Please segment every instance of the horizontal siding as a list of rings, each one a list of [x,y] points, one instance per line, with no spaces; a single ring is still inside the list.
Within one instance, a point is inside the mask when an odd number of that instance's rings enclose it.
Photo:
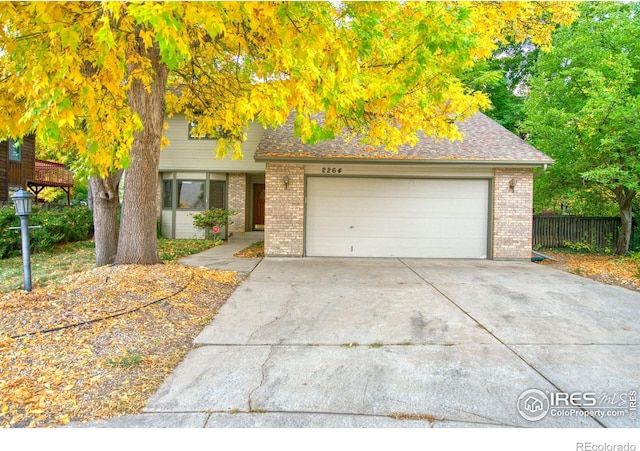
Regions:
[[[198,213],[195,211],[191,211],[187,212],[181,211],[176,211],[176,229],[175,238],[186,239],[193,239],[195,238],[200,239],[204,238],[204,231],[195,227],[193,223],[193,214]]]
[[[36,152],[35,143],[35,135],[30,135],[25,137],[23,142],[22,149],[22,175],[21,184],[25,187],[27,181],[35,181],[35,150]]]
[[[172,214],[171,210],[163,210],[161,216],[161,223],[162,233],[164,237],[168,238],[172,238]]]
[[[166,118],[169,128],[165,131],[165,135],[171,143],[163,149],[160,156],[160,171],[166,171],[195,170],[217,172],[265,172],[265,163],[255,163],[254,158],[255,150],[262,137],[264,130],[260,124],[253,124],[247,132],[247,139],[243,144],[244,159],[232,160],[229,156],[221,160],[215,158],[215,150],[218,143],[214,140],[188,140],[188,125],[183,115],[177,115],[171,118]]]
[[[304,166],[306,175],[323,175],[341,177],[349,176],[353,177],[364,176],[397,177],[428,178],[493,178],[493,169],[488,167],[459,166],[455,167],[447,167],[440,165],[425,165],[383,164],[379,163],[375,164],[341,164],[332,162],[325,164],[309,164]]]

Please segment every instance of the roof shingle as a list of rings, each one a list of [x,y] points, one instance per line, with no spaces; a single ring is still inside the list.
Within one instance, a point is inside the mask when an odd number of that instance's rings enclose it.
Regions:
[[[299,138],[295,138],[293,129],[294,115],[290,116],[285,125],[278,128],[266,130],[256,150],[255,158],[262,161],[275,160],[325,160],[330,159],[402,161],[420,162],[483,163],[491,162],[516,164],[539,165],[554,163],[552,159],[529,144],[482,113],[478,113],[465,121],[456,124],[464,136],[461,141],[437,140],[420,134],[418,144],[413,147],[409,145],[400,146],[397,153],[385,150],[384,148],[362,144],[357,137],[348,143],[342,138],[320,142],[312,145],[303,143]]]

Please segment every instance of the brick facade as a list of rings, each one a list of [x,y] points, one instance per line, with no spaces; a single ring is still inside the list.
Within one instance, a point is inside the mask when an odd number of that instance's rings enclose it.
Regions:
[[[496,168],[494,172],[493,239],[493,258],[497,260],[530,260],[532,247],[532,218],[533,196],[533,174],[532,169],[514,168]]]
[[[247,184],[247,178],[245,173],[229,173],[228,178],[228,209],[236,212],[236,214],[230,218],[234,221],[229,227],[229,234],[242,233],[246,232],[246,206]]]
[[[303,256],[304,242],[304,165],[267,163],[265,179],[266,201],[265,224],[265,256],[294,256],[299,257]],[[285,177],[289,182],[285,185]]]

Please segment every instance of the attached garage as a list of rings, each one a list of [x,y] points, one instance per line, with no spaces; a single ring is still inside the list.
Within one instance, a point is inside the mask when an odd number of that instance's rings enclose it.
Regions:
[[[358,137],[348,140],[341,137],[312,144],[302,142],[295,132],[295,118],[293,113],[281,128],[266,130],[256,150],[255,160],[265,164],[265,255],[271,257],[296,256],[459,258],[531,261],[532,243],[533,168],[545,168],[554,161],[483,114],[478,113],[465,121],[456,124],[464,139],[455,141],[437,140],[420,134],[416,146],[402,145],[395,153],[362,142]]]
[[[488,257],[489,211],[489,179],[425,179],[403,178],[331,177],[306,177],[306,204],[305,255],[310,256],[372,257],[465,258],[483,259]]]

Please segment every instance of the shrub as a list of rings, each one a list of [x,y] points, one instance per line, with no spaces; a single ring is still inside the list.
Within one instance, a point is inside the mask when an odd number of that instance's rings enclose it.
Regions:
[[[589,253],[601,253],[608,254],[612,253],[612,249],[607,246],[602,248],[594,244],[590,244],[583,241],[575,242],[565,241],[563,247],[567,248],[575,252],[584,254]]]
[[[30,243],[32,251],[36,252],[50,249],[52,245],[89,239],[93,232],[93,224],[92,213],[87,207],[72,207],[50,210],[43,209],[39,205],[34,205],[32,214],[29,218],[29,225],[35,226],[39,225],[41,228],[30,229]],[[16,227],[20,225],[20,220],[15,214],[13,207],[9,206],[0,209],[0,259],[19,255],[21,251],[21,235],[19,230],[9,230],[9,227]]]
[[[219,208],[213,208],[193,215],[194,223],[195,227],[205,230],[208,236],[214,226],[220,226],[229,225],[234,222],[229,218],[237,213],[236,212]]]

